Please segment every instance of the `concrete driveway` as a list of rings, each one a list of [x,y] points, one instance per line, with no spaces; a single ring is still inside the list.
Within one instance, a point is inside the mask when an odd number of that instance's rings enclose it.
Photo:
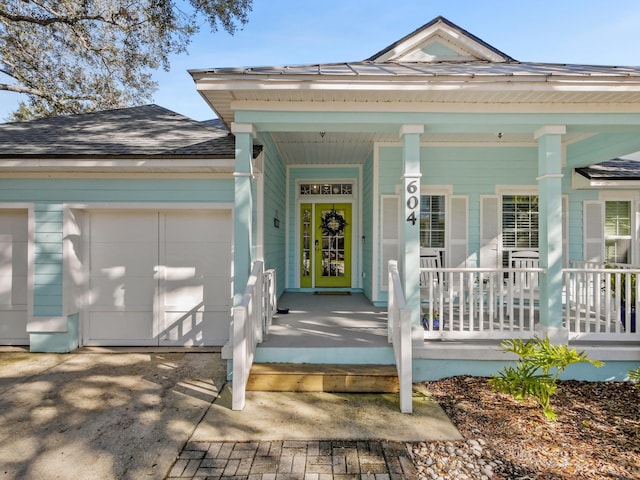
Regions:
[[[40,354],[24,352],[0,352],[0,479],[143,479],[162,479],[225,383],[226,363],[221,361],[219,353],[154,352],[150,354],[141,349],[140,353],[100,353]]]
[[[68,354],[43,354],[23,352],[0,352],[0,480],[26,479],[103,480],[164,479],[185,445],[203,445],[209,442],[233,442],[291,440],[390,440],[401,442],[463,439],[437,404],[418,388],[414,393],[414,414],[400,414],[398,395],[264,392],[247,392],[247,407],[240,412],[230,410],[230,385],[226,383],[226,363],[217,351],[180,352],[140,349],[133,351],[85,349],[81,352]]]

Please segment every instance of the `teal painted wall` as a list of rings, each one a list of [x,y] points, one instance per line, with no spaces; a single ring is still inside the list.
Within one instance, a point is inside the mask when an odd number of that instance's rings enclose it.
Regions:
[[[62,316],[62,285],[63,263],[62,259],[63,239],[63,210],[61,204],[35,203],[34,208],[35,231],[34,235],[35,251],[33,263],[34,273],[33,293],[34,297],[33,316]]]
[[[44,203],[67,202],[234,202],[234,186],[233,179],[178,179],[174,180],[156,179],[135,180],[131,179],[0,179],[0,201],[11,202],[40,202]]]
[[[568,194],[568,245],[567,243],[569,261],[583,259],[583,202],[587,200],[598,200],[598,191],[594,190],[571,190],[571,186],[572,168],[563,168],[562,190],[564,194]]]
[[[286,168],[271,138],[266,136],[262,140],[265,155],[264,168],[264,249],[265,269],[276,269],[278,296],[284,291],[286,275],[286,237],[287,227],[289,223],[286,214]],[[279,227],[275,226],[274,221],[276,214],[279,221]]]
[[[61,333],[30,333],[30,352],[42,352],[67,353],[79,347],[79,315],[75,314],[67,317],[67,332]]]
[[[449,377],[464,375],[483,377],[489,377],[507,365],[515,365],[515,362],[491,360],[435,360],[413,359],[413,381],[416,382],[436,380]],[[628,380],[628,371],[638,367],[638,362],[620,361],[607,361],[603,367],[597,368],[589,364],[578,364],[570,365],[560,376],[560,380],[599,381],[623,381]]]
[[[366,296],[371,300],[373,297],[373,245],[376,240],[373,235],[374,213],[373,207],[374,203],[373,193],[374,181],[373,156],[371,155],[364,164],[363,168],[362,205],[362,230],[366,240],[362,246],[362,257],[363,289]]]
[[[298,274],[295,268],[297,250],[296,246],[297,236],[295,219],[297,214],[296,199],[297,201],[296,182],[300,180],[350,180],[355,182],[355,188],[359,188],[359,169],[354,167],[341,167],[337,165],[330,167],[316,167],[309,168],[291,167],[289,170],[289,183],[288,188],[290,200],[286,234],[288,235],[289,245],[288,259],[289,263],[289,282],[286,288],[293,288]],[[358,255],[359,246],[356,241],[352,251],[354,255]],[[353,215],[357,215],[357,203],[354,203]],[[355,277],[352,284],[356,285],[358,283]]]

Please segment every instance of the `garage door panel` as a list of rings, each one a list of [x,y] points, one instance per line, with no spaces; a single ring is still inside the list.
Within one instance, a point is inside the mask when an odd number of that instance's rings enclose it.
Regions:
[[[28,286],[27,280],[28,264],[28,220],[27,210],[11,209],[0,210],[0,344],[7,345],[25,345],[30,342],[26,330]]]
[[[102,275],[117,278],[129,275],[144,275],[148,276],[157,272],[157,243],[138,243],[125,242],[121,243],[92,243],[91,266],[92,274],[97,276]]]
[[[187,288],[183,287],[172,289],[168,289],[165,293],[165,299],[164,304],[166,309],[176,308],[180,308],[184,310],[188,310],[198,305],[204,305],[208,308],[230,308],[230,300],[231,292],[230,287],[226,287],[220,288],[218,281],[212,279],[209,283],[211,286],[195,286]]]
[[[222,276],[228,278],[230,274],[230,264],[229,259],[231,251],[231,247],[227,244],[224,248],[214,248],[209,244],[200,244],[174,243],[166,246],[165,261],[165,265],[172,268],[183,267],[196,267],[196,273],[205,273],[209,275]]]
[[[115,281],[104,277],[94,277],[92,281],[91,298],[93,306],[98,307],[106,307],[110,306],[117,307],[153,306],[156,293],[156,289],[154,284],[149,282],[147,277],[141,276],[137,277],[131,276],[126,278],[126,281],[119,280]]]
[[[86,339],[84,344],[91,345],[152,345],[157,344],[157,340],[153,335],[153,311],[136,312],[130,310],[125,312],[112,310],[110,311],[95,311],[91,312],[87,325],[90,333]]]
[[[12,275],[9,273],[4,275],[0,274],[0,307],[4,307],[21,308],[26,310],[27,298],[27,280],[26,276],[18,276]]]
[[[24,310],[9,311],[5,310],[0,310],[0,339],[3,345],[23,345],[29,342],[26,330],[26,314]]]
[[[231,218],[228,212],[223,211],[217,212],[170,212],[165,214],[165,238],[167,243],[184,241],[186,239],[194,243],[214,241],[215,242],[224,242],[230,238],[231,228]],[[227,234],[226,238],[220,235]]]
[[[120,212],[101,212],[92,214],[91,230],[92,240],[107,243],[157,243],[158,212]]]
[[[130,212],[94,212],[90,214],[91,228],[90,261],[90,287],[91,305],[89,309],[88,318],[84,325],[85,344],[102,345],[147,345],[157,343],[154,328],[154,305],[157,293],[158,247],[157,237],[158,221],[158,212]]]
[[[199,305],[204,305],[204,292],[205,288],[200,279],[193,279],[192,285],[187,282],[179,282],[172,286],[172,282],[166,282],[165,289],[165,306],[171,306],[173,307],[180,306],[184,309],[191,309]]]
[[[166,311],[164,319],[166,327],[161,337],[161,344],[171,345],[200,346],[223,345],[228,341],[229,335],[229,312],[207,311],[198,310],[186,312],[182,311]]]

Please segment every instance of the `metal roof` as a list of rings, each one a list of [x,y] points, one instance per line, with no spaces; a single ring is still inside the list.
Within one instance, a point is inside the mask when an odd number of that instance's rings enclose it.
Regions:
[[[222,75],[266,76],[315,76],[376,77],[380,76],[395,77],[467,77],[471,78],[494,77],[563,77],[611,77],[617,80],[627,78],[640,79],[640,67],[628,66],[609,66],[523,62],[508,62],[500,63],[483,61],[428,63],[421,62],[409,63],[379,63],[365,61],[346,63],[316,64],[288,66],[243,67],[190,70],[191,75],[201,77],[207,74]]]
[[[640,180],[640,161],[620,158],[616,158],[611,160],[606,161],[586,167],[576,168],[576,172],[590,180],[625,181]]]

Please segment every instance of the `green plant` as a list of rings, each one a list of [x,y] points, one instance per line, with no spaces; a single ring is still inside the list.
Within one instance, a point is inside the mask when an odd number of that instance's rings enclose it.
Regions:
[[[506,366],[488,381],[494,390],[511,395],[517,400],[524,400],[529,397],[533,397],[541,407],[546,418],[552,421],[556,420],[557,416],[550,404],[551,398],[557,389],[557,380],[560,374],[570,365],[576,363],[589,363],[600,368],[604,362],[589,359],[585,353],[572,349],[567,345],[557,345],[552,343],[547,336],[544,340],[537,337],[529,340],[515,339],[504,340],[499,347],[505,352],[514,353],[520,357],[515,366]]]
[[[630,380],[640,388],[640,367],[639,367],[634,370],[630,370],[629,372],[629,376]]]

